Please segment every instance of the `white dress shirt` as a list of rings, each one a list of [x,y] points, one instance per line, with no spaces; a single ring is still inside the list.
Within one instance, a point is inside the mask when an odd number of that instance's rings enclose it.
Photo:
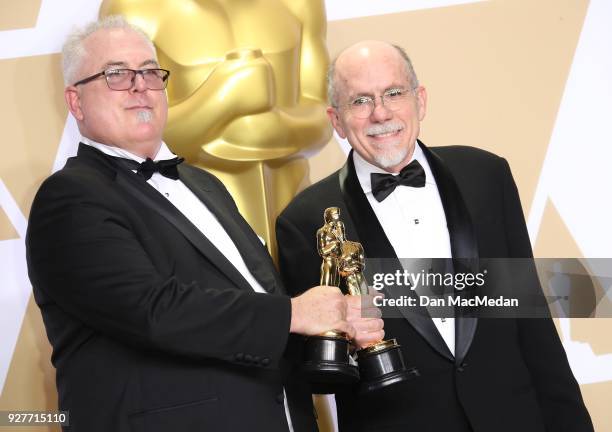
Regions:
[[[370,173],[389,173],[382,169],[367,162],[357,152],[353,151],[353,159],[358,179],[372,209],[391,244],[398,258],[452,258],[451,247],[447,223],[442,203],[435,180],[427,160],[419,145],[415,143],[415,148],[411,161],[416,159],[424,169],[426,178],[425,186],[421,188],[398,186],[387,198],[380,202],[373,196]],[[455,325],[454,318],[433,318],[434,323],[448,347],[450,352],[454,354],[455,344]]]
[[[253,276],[247,267],[235,244],[215,216],[180,179],[176,180],[165,177],[156,171],[147,182],[178,209],[187,219],[195,225],[198,229],[228,260],[242,275],[255,292],[266,294],[265,290]],[[110,156],[126,158],[141,163],[146,160],[141,157],[135,155],[124,149],[99,143],[82,136],[81,142],[97,149]],[[169,149],[166,144],[162,141],[154,161],[172,159],[176,157]],[[285,395],[284,405],[290,432],[294,432]]]

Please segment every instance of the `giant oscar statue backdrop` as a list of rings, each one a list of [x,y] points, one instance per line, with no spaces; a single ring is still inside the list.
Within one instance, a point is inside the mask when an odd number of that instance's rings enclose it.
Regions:
[[[221,179],[232,194],[243,216],[274,252],[274,222],[278,214],[295,194],[308,171],[304,152],[321,147],[329,141],[332,133],[325,113],[325,72],[329,61],[325,41],[326,22],[324,3],[319,0],[255,0],[246,2],[229,0],[107,0],[102,3],[101,15],[122,14],[145,30],[153,38],[161,65],[172,73],[168,87],[169,117],[164,138],[174,152],[186,158],[188,162],[211,171]]]

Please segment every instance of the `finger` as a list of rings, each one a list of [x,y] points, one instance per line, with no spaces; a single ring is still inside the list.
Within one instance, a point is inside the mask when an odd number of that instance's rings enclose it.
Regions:
[[[323,285],[322,287],[335,294],[339,294],[342,296],[344,296],[339,288],[335,286]]]
[[[378,319],[382,318],[382,312],[379,308],[373,307],[371,308],[363,309],[360,314],[362,318],[374,319]]]
[[[347,321],[354,321],[360,319],[378,319],[382,318],[382,313],[380,309],[375,307],[364,309],[349,308],[347,311]]]
[[[369,320],[368,324],[369,326],[369,331],[373,331],[374,332],[378,331],[383,330],[384,326],[384,321],[380,319],[371,319],[373,320]]]
[[[346,302],[341,302],[339,306],[340,310],[340,316],[342,320],[347,320],[347,317],[349,313],[349,310],[347,306]]]
[[[352,296],[349,295],[345,296],[347,303],[349,309],[361,310],[373,308],[378,308],[374,302],[374,297],[369,295],[359,296]]]
[[[384,327],[384,322],[379,319],[362,319],[351,323],[355,328],[359,332],[374,332],[382,330]]]
[[[335,311],[339,313],[339,315],[340,319],[345,320],[347,316],[348,312],[348,309],[346,301],[343,295],[340,295],[334,299],[334,302],[332,307]]]
[[[369,333],[365,333],[361,334],[358,332],[356,336],[355,340],[362,344],[370,344],[375,343],[381,341],[384,337],[385,333],[383,329],[378,331]]]
[[[380,330],[380,331],[369,333],[365,335],[364,336],[364,343],[369,345],[382,341],[384,338],[385,333],[384,330]]]
[[[345,321],[339,321],[334,328],[334,329],[341,332],[346,333],[349,339],[353,339],[357,333],[354,327],[349,323]]]
[[[358,333],[354,341],[353,340],[354,345],[361,349],[375,344],[383,340],[385,334],[384,330],[379,330],[381,331],[361,335]]]
[[[350,307],[360,308],[363,309],[378,308],[377,304],[380,304],[380,301],[375,301],[376,298],[380,298],[384,297],[382,296],[363,295],[365,296],[358,296],[360,297],[359,302],[352,303],[354,302],[349,303]]]
[[[362,319],[362,312],[360,309],[352,308],[348,308],[347,311],[347,316],[346,314],[347,321],[356,321]]]
[[[360,309],[361,307],[362,301],[361,296],[351,295],[345,295],[345,299],[349,308]]]

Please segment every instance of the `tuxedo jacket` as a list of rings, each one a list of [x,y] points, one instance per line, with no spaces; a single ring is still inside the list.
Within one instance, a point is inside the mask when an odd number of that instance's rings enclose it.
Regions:
[[[429,316],[406,314],[405,318],[385,319],[385,339],[397,338],[407,365],[419,369],[420,377],[370,394],[359,394],[356,388],[339,389],[336,394],[340,431],[381,431],[496,432],[593,431],[591,421],[551,319],[492,319],[462,318],[455,321],[455,356],[450,351]],[[479,258],[533,257],[518,194],[508,164],[504,159],[482,150],[468,147],[443,147],[429,149],[420,142],[434,175],[445,213],[453,258],[475,259]],[[294,295],[318,282],[321,259],[316,253],[315,231],[323,225],[323,210],[334,205],[340,208],[348,239],[362,242],[367,258],[397,258],[358,181],[351,154],[343,168],[299,194],[276,220],[280,270],[286,286]]]
[[[41,309],[48,337],[53,347],[52,361],[56,368],[60,410],[69,410],[70,431],[287,431],[282,387],[287,391],[295,431],[315,430],[309,393],[296,393],[294,384],[285,380],[293,366],[287,351],[291,304],[266,249],[239,213],[232,198],[217,178],[185,163],[178,167],[181,180],[214,214],[238,248],[252,274],[270,294],[255,293],[245,279],[205,236],[160,193],[116,159],[81,143],[76,157],[69,159],[65,167],[44,181],[33,202],[27,236],[27,263],[36,301]]]

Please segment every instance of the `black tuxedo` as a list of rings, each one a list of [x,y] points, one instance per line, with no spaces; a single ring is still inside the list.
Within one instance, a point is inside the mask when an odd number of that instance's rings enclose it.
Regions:
[[[315,429],[309,393],[293,391],[299,384],[284,381],[292,366],[286,352],[291,313],[290,302],[267,251],[239,213],[231,197],[219,180],[205,172],[185,164],[179,166],[180,179],[213,213],[235,243],[254,277],[270,294],[255,293],[243,277],[200,231],[161,194],[115,159],[81,143],[77,156],[68,160],[66,166],[43,183],[33,202],[27,236],[28,269],[36,300],[41,309],[53,353],[52,361],[56,368],[60,409],[70,411],[70,431],[287,431],[287,425],[283,402],[283,385],[287,390],[295,431]]]
[[[345,431],[467,431],[486,432],[592,431],[591,422],[552,321],[547,319],[487,319],[465,318],[456,320],[455,358],[451,353],[430,318],[409,315],[406,319],[385,319],[385,339],[398,338],[407,364],[419,368],[420,378],[368,395],[360,395],[353,389],[336,392],[340,430]],[[434,175],[444,208],[453,258],[478,258],[531,257],[532,253],[516,187],[506,161],[488,152],[468,147],[445,147],[429,149],[421,145]],[[300,193],[277,219],[277,233],[281,274],[292,295],[317,283],[321,260],[316,251],[315,232],[323,223],[322,213],[326,207],[340,207],[348,239],[362,242],[367,256],[375,258],[396,258],[394,251],[359,185],[351,155],[342,169]]]

